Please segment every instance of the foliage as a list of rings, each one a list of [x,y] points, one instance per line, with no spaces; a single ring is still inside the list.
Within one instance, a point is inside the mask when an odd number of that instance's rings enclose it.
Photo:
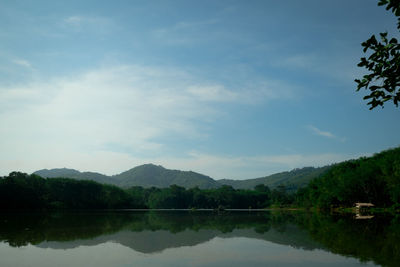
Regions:
[[[57,208],[80,209],[93,209],[116,208],[121,208],[128,207],[129,201],[129,196],[127,192],[115,186],[108,185],[104,185],[91,181],[79,181],[71,179],[61,178],[45,179],[34,174],[30,175],[19,172],[14,172],[0,180],[0,209],[42,209]]]
[[[101,184],[93,181],[62,178],[43,178],[34,174],[30,175],[18,172],[13,172],[9,175],[0,179],[0,209],[110,209],[121,208],[144,209],[258,209],[270,207],[286,207],[290,206],[315,207],[322,209],[329,209],[337,207],[351,207],[356,202],[371,202],[379,207],[390,207],[394,209],[400,205],[400,147],[385,151],[368,158],[364,157],[356,160],[351,160],[320,169],[324,170],[320,176],[315,178],[305,187],[300,188],[296,193],[290,193],[290,186],[280,185],[272,189],[262,183],[255,186],[253,190],[247,189],[236,189],[229,185],[225,185],[218,188],[204,189],[197,187],[187,189],[178,185],[172,185],[166,188],[158,188],[154,187],[146,188],[136,186],[124,189],[111,185]],[[295,173],[302,173],[304,169],[299,169]]]
[[[214,189],[200,189],[196,187],[189,189],[176,185],[172,185],[167,188],[144,188],[137,186],[128,189],[124,189],[111,185],[101,184],[93,181],[62,178],[43,178],[34,174],[30,175],[19,172],[14,172],[0,180],[0,209],[105,209],[126,208],[177,209],[183,209],[200,208],[215,209],[219,207],[244,209],[255,208],[266,208],[272,203],[285,205],[289,204],[291,198],[287,194],[285,190],[281,191],[271,190],[266,185],[260,185],[254,190],[235,189],[229,185]]]
[[[37,171],[34,173],[42,177],[51,178],[60,178],[58,177],[71,178],[77,180],[89,180],[101,183],[110,184],[126,188],[134,186],[141,186],[146,188],[155,187],[165,188],[175,184],[187,188],[191,188],[197,186],[204,189],[209,188],[216,188],[220,186],[220,184],[211,178],[201,174],[190,171],[171,170],[152,164],[145,164],[113,176],[107,176],[99,173],[91,172],[80,172],[76,170],[63,168],[59,169],[53,169],[49,170],[45,169]]]
[[[349,207],[353,206],[355,202],[370,202],[380,207],[388,207],[400,203],[400,148],[396,148],[379,153],[369,158],[363,157],[357,160],[352,160],[340,163],[334,166],[324,175],[311,181],[307,187],[299,190],[296,195],[296,203],[301,206],[312,207],[316,207],[324,209],[341,206]]]
[[[215,209],[219,207],[228,208],[237,208],[241,209],[256,208],[267,208],[270,204],[271,193],[268,188],[264,191],[250,190],[237,190],[229,186],[225,186],[215,189],[210,189],[202,190],[197,187],[187,190],[180,186],[173,185],[171,187],[154,191],[150,194],[148,202],[148,208],[197,208]]]
[[[397,108],[400,100],[400,45],[396,38],[388,38],[388,33],[385,32],[380,34],[380,40],[379,42],[373,34],[367,41],[362,43],[364,53],[371,49],[371,53],[368,58],[363,57],[358,65],[367,69],[369,74],[364,75],[362,79],[356,79],[357,87],[357,92],[362,88],[364,88],[371,91],[370,94],[365,96],[364,99],[369,100],[370,110],[378,106],[383,106],[386,101],[393,100],[394,104]],[[386,5],[386,9],[392,11],[398,18],[398,24],[397,28],[400,33],[400,0],[380,0],[378,4],[380,6]]]
[[[299,188],[306,186],[311,179],[319,176],[331,167],[327,166],[319,168],[307,167],[279,173],[260,178],[241,180],[234,180],[224,179],[216,181],[208,176],[190,171],[171,170],[152,164],[145,164],[134,168],[114,176],[108,176],[93,172],[80,172],[76,170],[63,168],[59,169],[53,169],[49,170],[45,169],[37,171],[33,173],[45,178],[69,178],[77,180],[89,180],[107,184],[111,184],[125,188],[136,186],[140,186],[146,188],[156,187],[161,188],[166,188],[174,184],[189,189],[197,186],[201,189],[208,189],[217,188],[225,185],[229,185],[236,189],[252,189],[259,184],[263,184],[273,189],[284,183],[288,192],[293,193]]]
[[[230,185],[236,189],[251,189],[260,184],[263,184],[267,186],[272,189],[276,188],[281,185],[285,185],[286,190],[291,193],[295,193],[298,189],[307,185],[309,181],[321,175],[327,171],[331,166],[326,166],[318,168],[311,167],[297,168],[290,171],[282,172],[259,178],[242,180],[232,180],[226,179],[218,180],[221,184]]]

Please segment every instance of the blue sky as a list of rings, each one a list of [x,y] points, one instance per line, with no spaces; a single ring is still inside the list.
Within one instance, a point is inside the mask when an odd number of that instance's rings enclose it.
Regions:
[[[396,18],[373,0],[329,1],[314,0],[290,1],[177,1],[1,1],[0,6],[0,148],[0,176],[15,170],[30,172],[44,168],[64,167],[115,174],[144,163],[160,164],[167,168],[196,171],[217,178],[247,179],[306,166],[320,166],[378,152],[400,144],[400,109],[391,104],[369,111],[362,92],[355,92],[355,79],[364,73],[356,66],[363,54],[360,44],[374,34],[384,31],[396,36]]]

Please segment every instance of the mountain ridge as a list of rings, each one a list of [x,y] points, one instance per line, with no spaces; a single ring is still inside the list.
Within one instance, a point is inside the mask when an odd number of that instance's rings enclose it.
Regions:
[[[208,176],[191,171],[170,170],[159,165],[149,164],[145,164],[130,169],[119,174],[109,176],[95,172],[83,172],[73,169],[66,168],[44,169],[39,170],[32,173],[45,178],[55,178],[59,177],[68,178],[79,180],[90,180],[102,183],[116,185],[122,187],[141,186],[146,188],[153,187],[157,187],[161,188],[168,187],[174,184],[187,188],[195,187],[197,186],[202,189],[215,188],[220,186],[215,180]]]
[[[229,185],[237,189],[250,189],[254,188],[257,184],[262,184],[266,185],[271,188],[275,188],[280,185],[284,185],[288,191],[294,191],[302,187],[306,186],[310,180],[322,175],[332,166],[328,165],[323,167],[310,167],[296,168],[290,171],[281,172],[262,177],[243,180],[224,179],[216,180],[222,184]]]
[[[217,188],[226,185],[231,186],[236,189],[252,189],[259,184],[264,184],[272,189],[282,185],[286,186],[288,191],[294,191],[301,187],[307,185],[310,180],[319,176],[329,169],[331,166],[318,167],[320,168],[309,167],[299,168],[284,172],[277,173],[267,176],[256,178],[241,180],[223,179],[215,180],[209,176],[191,171],[186,171],[166,169],[162,166],[149,163],[141,165],[115,175],[109,176],[100,173],[87,171],[83,172],[73,169],[66,168],[44,169],[36,171],[32,173],[47,178],[55,178],[59,177],[68,178],[79,180],[91,180],[101,183],[110,184],[126,188],[134,186],[139,186],[147,188],[152,187],[164,188],[173,185],[173,184],[187,188],[198,187],[202,189],[206,189]]]

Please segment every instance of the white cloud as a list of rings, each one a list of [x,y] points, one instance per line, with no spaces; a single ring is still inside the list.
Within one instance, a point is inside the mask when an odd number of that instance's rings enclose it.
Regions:
[[[220,85],[213,85],[209,86],[193,86],[189,87],[187,91],[194,96],[200,100],[209,101],[213,101],[228,102],[238,100],[238,93],[228,90],[222,86]]]
[[[22,59],[16,59],[12,61],[14,62],[13,63],[26,68],[31,68],[32,66],[30,62],[26,60]]]
[[[9,88],[0,88],[0,145],[3,155],[0,159],[0,170],[7,171],[28,168],[35,163],[36,168],[47,167],[54,167],[69,163],[71,167],[78,166],[95,166],[100,159],[110,155],[110,162],[114,158],[123,158],[122,162],[129,161],[133,156],[153,154],[155,158],[163,153],[166,144],[160,140],[169,136],[186,139],[206,138],[208,134],[205,126],[221,117],[225,112],[221,102],[241,103],[250,104],[259,100],[267,101],[276,96],[261,93],[262,97],[255,93],[255,88],[229,89],[222,84],[201,82],[199,78],[181,70],[130,65],[98,68],[76,76],[55,78]],[[108,166],[103,171],[107,173]]]
[[[115,29],[115,24],[111,19],[106,17],[92,16],[73,15],[65,18],[62,20],[61,25],[64,29],[68,29],[77,32],[83,32],[98,33],[103,34],[111,32]]]
[[[336,50],[331,53],[324,52],[323,54],[317,52],[309,53],[301,53],[279,57],[272,61],[273,66],[282,67],[292,71],[294,70],[298,72],[303,71],[315,75],[322,75],[330,79],[333,79],[337,82],[343,83],[347,85],[352,85],[355,78],[362,76],[363,72],[357,65],[355,62],[359,62],[359,57],[352,54],[337,56],[333,55],[327,56],[329,54],[336,53],[335,51],[341,51],[336,49]],[[326,81],[328,84],[329,80]]]
[[[292,55],[285,57],[280,58],[280,60],[274,63],[278,66],[281,66],[290,68],[294,68],[299,69],[297,68],[304,69],[314,69],[317,62],[317,56],[314,54],[294,54],[296,55]]]
[[[69,143],[94,146],[96,147],[105,143],[119,143],[137,150],[146,149],[155,145],[151,138],[170,132],[179,132],[179,134],[194,134],[197,130],[190,120],[194,118],[199,119],[203,116],[214,117],[212,109],[200,111],[200,107],[195,100],[179,93],[185,89],[185,84],[177,81],[168,81],[169,77],[175,74],[157,70],[144,68],[123,66],[109,69],[104,69],[92,71],[78,77],[73,77],[69,79],[57,79],[47,82],[1,91],[3,101],[5,105],[12,104],[16,108],[3,109],[0,118],[5,125],[16,125],[10,129],[9,138],[13,139],[12,132],[19,128],[29,127],[31,134],[36,134],[46,145],[58,140]]]
[[[81,24],[84,19],[82,17],[78,16],[71,16],[67,18],[64,21],[68,24],[75,26],[77,26]]]
[[[330,132],[326,131],[323,131],[314,126],[310,125],[308,127],[313,133],[317,135],[326,137],[331,138],[336,138],[336,136]]]
[[[347,139],[345,137],[341,137],[337,136],[332,133],[328,131],[323,131],[312,125],[308,125],[307,127],[313,134],[325,137],[332,139],[335,139],[341,141],[341,142],[345,142]]]

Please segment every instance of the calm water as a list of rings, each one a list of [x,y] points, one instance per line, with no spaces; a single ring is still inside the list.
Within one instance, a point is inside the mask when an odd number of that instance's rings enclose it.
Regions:
[[[0,215],[0,266],[159,266],[343,266],[399,266],[400,258],[400,219],[392,217],[377,217],[367,220],[357,220],[349,216],[333,216],[295,212],[291,213],[267,212],[226,212],[222,213],[178,211],[160,212],[119,211],[115,212],[34,213],[9,213]]]

